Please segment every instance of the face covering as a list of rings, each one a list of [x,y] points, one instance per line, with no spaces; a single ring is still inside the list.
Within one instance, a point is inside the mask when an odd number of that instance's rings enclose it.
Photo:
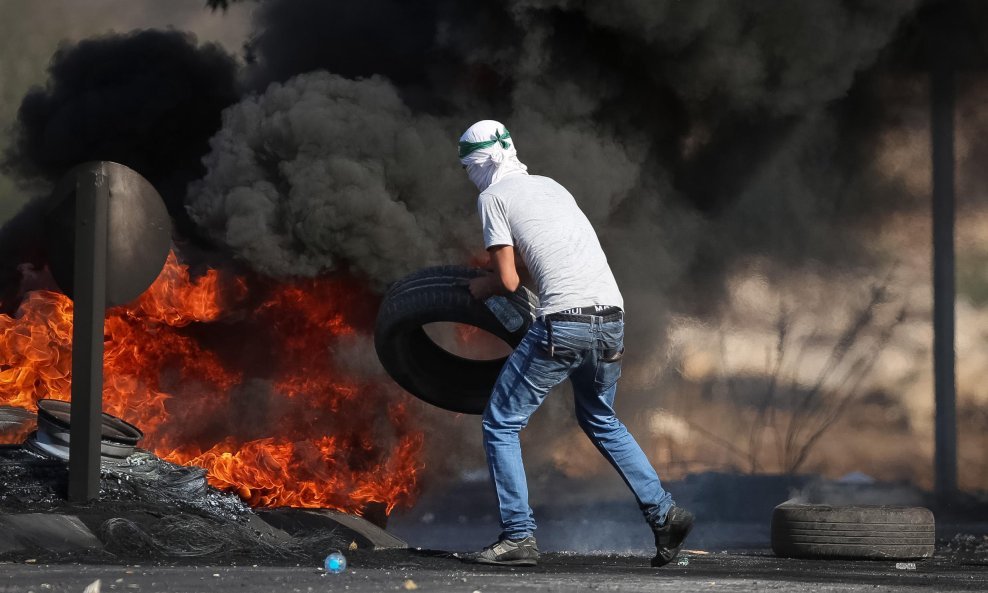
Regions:
[[[482,192],[492,185],[509,176],[519,174],[527,175],[527,167],[518,160],[516,148],[508,130],[501,123],[491,120],[483,120],[472,125],[461,137],[459,143],[459,153],[460,161],[465,167],[469,178]]]

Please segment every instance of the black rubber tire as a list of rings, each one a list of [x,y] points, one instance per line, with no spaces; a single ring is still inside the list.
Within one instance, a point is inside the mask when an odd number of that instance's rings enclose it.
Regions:
[[[498,374],[506,359],[474,360],[459,357],[445,350],[430,339],[423,329],[424,324],[436,322],[455,322],[478,327],[495,335],[514,348],[522,340],[533,318],[538,299],[524,287],[508,297],[509,302],[522,316],[524,323],[515,332],[508,331],[482,302],[473,298],[467,288],[468,280],[483,273],[479,269],[460,266],[442,266],[422,270],[397,281],[389,288],[379,310],[375,331],[375,347],[381,363],[394,380],[412,395],[441,408],[459,413],[478,414],[483,412]]]
[[[772,547],[775,554],[782,557],[827,559],[832,558],[855,559],[920,559],[933,557],[935,538],[935,525],[932,511],[922,507],[805,505],[785,503],[774,508],[771,530]]]

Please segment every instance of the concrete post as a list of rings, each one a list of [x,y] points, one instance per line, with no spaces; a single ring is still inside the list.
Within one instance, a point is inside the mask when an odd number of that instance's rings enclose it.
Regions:
[[[100,453],[103,376],[104,328],[106,297],[109,179],[105,166],[101,163],[95,167],[83,169],[77,176],[75,206],[76,210],[74,276],[74,302],[71,399],[71,430],[69,472],[69,499],[81,503],[99,497]]]

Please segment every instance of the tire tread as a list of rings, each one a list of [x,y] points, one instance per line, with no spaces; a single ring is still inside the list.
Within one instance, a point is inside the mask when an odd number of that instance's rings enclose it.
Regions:
[[[775,508],[772,520],[772,547],[777,556],[807,558],[917,559],[931,557],[934,551],[935,533],[934,517],[929,510],[921,507],[803,505],[786,503]]]

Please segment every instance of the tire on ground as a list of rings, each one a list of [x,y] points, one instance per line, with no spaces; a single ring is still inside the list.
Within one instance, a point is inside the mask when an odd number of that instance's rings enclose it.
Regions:
[[[524,324],[514,332],[508,331],[482,302],[473,298],[466,287],[468,281],[482,273],[480,269],[458,266],[442,266],[422,270],[397,281],[389,288],[379,310],[375,331],[375,347],[381,363],[395,381],[413,395],[429,403],[454,412],[479,414],[483,412],[498,374],[506,359],[472,360],[452,354],[435,343],[422,329],[425,324],[436,322],[455,322],[474,326],[489,332],[515,348],[524,336],[533,318],[537,300],[524,286],[508,297],[508,301],[521,314]]]
[[[785,503],[774,508],[771,530],[772,548],[777,556],[797,558],[894,559],[920,559],[933,557],[935,536],[933,513],[922,507],[808,505]]]
[[[0,434],[4,434],[8,432],[14,432],[22,430],[26,425],[35,425],[38,416],[33,412],[20,408],[12,406],[0,406]]]

